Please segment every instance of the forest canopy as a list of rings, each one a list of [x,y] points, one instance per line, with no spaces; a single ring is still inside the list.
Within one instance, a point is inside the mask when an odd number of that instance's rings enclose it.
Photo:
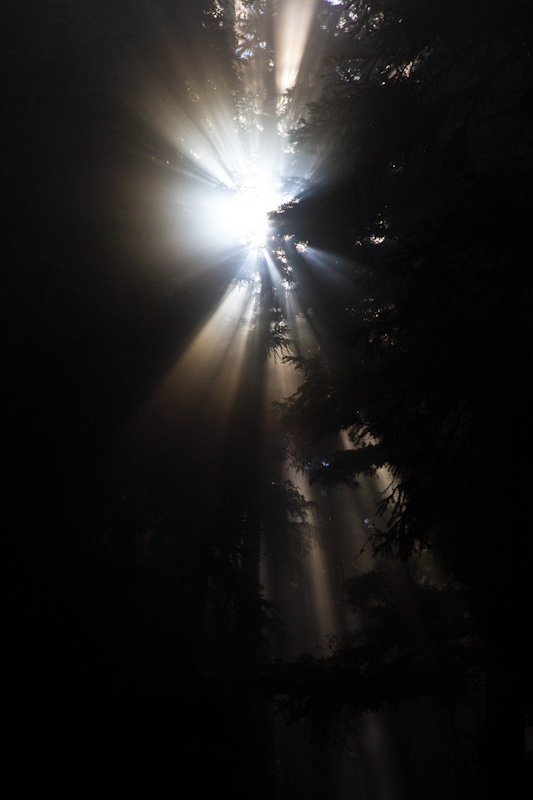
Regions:
[[[303,377],[297,392],[277,406],[296,463],[307,463],[312,482],[350,485],[386,466],[392,479],[380,502],[380,520],[369,537],[375,553],[406,559],[435,549],[470,597],[485,655],[476,654],[488,685],[485,789],[509,790],[511,775],[523,775],[523,709],[530,706],[527,674],[532,665],[511,629],[520,630],[532,611],[527,590],[532,538],[524,504],[531,478],[531,392],[527,378],[531,363],[532,283],[527,253],[532,170],[531,55],[532,14],[528,3],[466,2],[347,2],[323,91],[291,134],[296,151],[313,151],[327,180],[319,182],[278,214],[280,229],[316,247],[331,247],[350,255],[357,265],[351,296],[344,298],[353,318],[340,341],[317,355],[288,357]],[[282,707],[291,717],[316,722],[389,702],[388,691],[438,693],[438,686],[451,688],[458,675],[454,668],[428,689],[434,655],[397,650],[388,680],[375,671],[389,662],[382,652],[373,668],[372,656],[387,639],[373,625],[358,632],[361,640],[337,642],[330,657],[272,668]],[[334,450],[335,432],[346,431],[352,447]],[[521,777],[516,777],[516,792],[524,791]],[[468,655],[459,672],[466,678]]]

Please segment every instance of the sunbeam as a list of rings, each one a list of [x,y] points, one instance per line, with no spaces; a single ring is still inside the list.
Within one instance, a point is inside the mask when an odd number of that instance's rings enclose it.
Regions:
[[[299,0],[287,0],[280,5],[274,28],[276,47],[276,79],[277,91],[280,96],[294,86],[305,53],[309,35],[313,22],[316,18],[317,0],[308,0],[304,3]]]
[[[267,2],[257,10],[253,4],[236,2],[232,19],[240,58],[239,73],[241,98],[237,104],[219,63],[207,52],[202,59],[203,80],[195,66],[194,39],[190,44],[190,52],[169,53],[166,58],[185,84],[184,95],[180,100],[159,74],[142,72],[130,75],[124,95],[140,126],[147,126],[165,141],[169,156],[166,162],[149,151],[140,155],[169,172],[153,201],[160,219],[166,219],[166,228],[155,247],[161,247],[164,242],[178,254],[189,252],[191,257],[219,257],[229,249],[244,256],[246,250],[265,246],[272,231],[267,215],[291,200],[299,184],[293,181],[291,190],[284,169],[290,163],[285,154],[288,145],[283,122],[284,111],[278,100],[296,81],[316,9],[316,0],[302,2],[288,1],[280,4],[274,16]],[[127,192],[133,197],[138,191],[149,197],[150,188],[132,184]]]
[[[129,435],[149,437],[152,447],[162,446],[168,448],[181,435],[180,430],[184,415],[188,423],[210,431],[209,438],[212,453],[218,453],[227,433],[227,426],[233,410],[233,405],[242,375],[258,287],[253,283],[241,284],[230,287],[223,298],[185,348],[131,423]],[[250,256],[250,269],[254,265]]]
[[[363,553],[368,535],[368,521],[385,477],[366,479],[359,501],[337,490],[323,490],[309,484],[307,473],[290,464],[272,467],[268,487],[290,486],[312,507],[305,531],[282,543],[268,511],[256,511],[257,498],[266,492],[264,485],[249,483],[268,452],[280,447],[272,415],[272,403],[295,393],[299,380],[291,364],[276,356],[291,354],[306,356],[329,351],[332,336],[341,331],[352,310],[348,306],[339,317],[343,294],[351,290],[353,264],[277,230],[274,212],[293,199],[314,173],[294,175],[287,132],[295,113],[294,98],[287,101],[305,63],[314,57],[307,48],[319,4],[317,0],[287,0],[274,7],[267,1],[254,4],[235,2],[233,19],[243,102],[235,109],[232,95],[213,83],[207,92],[196,89],[198,77],[188,77],[188,103],[181,103],[154,83],[137,98],[137,110],[177,152],[169,159],[164,199],[170,244],[200,270],[230,264],[233,282],[203,319],[129,425],[126,438],[146,442],[151,456],[177,451],[182,459],[195,462],[197,446],[205,451],[201,476],[217,475],[232,438],[242,437],[242,459],[248,466],[241,483],[257,496],[246,496],[241,514],[245,521],[257,514],[261,530],[252,571],[264,588],[265,597],[284,611],[285,624],[292,633],[291,644],[273,645],[273,656],[296,657],[306,650],[327,657],[329,639],[348,631],[348,613],[341,592],[344,564],[353,565],[359,553],[358,569],[370,569],[370,552]],[[354,782],[353,768],[341,762],[329,767],[328,779],[351,792]],[[343,431],[337,443],[348,450],[353,446]],[[206,55],[205,74],[217,71]],[[315,89],[311,85],[299,102],[312,98]],[[316,297],[320,297],[321,315],[315,314]],[[377,719],[371,732],[381,731],[382,723]],[[296,519],[284,511],[289,527]],[[270,552],[259,562],[259,551]],[[283,763],[287,775],[293,768]]]

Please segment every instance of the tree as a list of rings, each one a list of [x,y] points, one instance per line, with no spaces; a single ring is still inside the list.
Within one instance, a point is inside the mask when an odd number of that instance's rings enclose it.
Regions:
[[[531,613],[526,589],[532,545],[519,498],[527,495],[531,446],[530,391],[525,382],[530,353],[531,276],[520,254],[527,249],[527,213],[531,200],[531,119],[525,111],[532,81],[525,42],[532,23],[530,10],[521,1],[504,7],[474,1],[465,5],[421,3],[347,3],[344,29],[347,54],[337,64],[322,98],[310,107],[308,119],[294,132],[295,145],[316,148],[323,154],[324,173],[344,171],[322,191],[319,184],[279,215],[283,229],[313,244],[327,213],[350,233],[339,244],[358,264],[351,303],[355,324],[346,333],[347,352],[332,347],[326,357],[293,358],[305,378],[298,391],[279,408],[285,425],[300,442],[316,446],[340,428],[349,432],[354,448],[334,454],[324,449],[311,476],[318,481],[350,482],[386,464],[393,478],[381,505],[385,525],[375,539],[375,551],[407,557],[427,545],[441,549],[454,574],[469,585],[487,652],[487,731],[485,780],[503,792],[510,775],[516,776],[516,794],[523,790],[523,710],[527,694],[524,650],[508,622],[515,617],[520,628]],[[517,436],[495,432],[495,420],[517,420]],[[517,521],[510,539],[498,538],[508,528],[510,507]],[[509,472],[519,465],[517,480]]]
[[[404,723],[409,729],[409,710],[415,701],[424,698],[446,711],[450,726],[440,732],[439,746],[453,753],[454,768],[445,775],[432,774],[436,796],[471,797],[474,766],[480,745],[476,712],[481,690],[484,652],[474,619],[466,610],[464,593],[456,583],[435,582],[429,565],[419,562],[410,574],[396,564],[378,562],[373,570],[349,578],[344,585],[347,601],[354,613],[354,630],[342,636],[330,638],[328,652],[320,656],[305,654],[293,662],[277,661],[262,668],[261,677],[264,690],[275,697],[277,707],[288,724],[301,724],[311,741],[327,741],[348,750],[353,744],[353,736],[364,735],[360,720],[367,714],[404,710]],[[398,740],[394,745],[408,762],[413,756]],[[411,797],[419,796],[413,784],[408,791]]]

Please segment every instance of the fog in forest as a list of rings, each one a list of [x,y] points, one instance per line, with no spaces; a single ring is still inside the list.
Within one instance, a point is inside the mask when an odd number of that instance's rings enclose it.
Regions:
[[[483,800],[533,796],[533,721],[531,623],[532,274],[528,256],[533,158],[532,99],[533,10],[528,0],[346,0],[69,0],[10,2],[2,6],[4,244],[2,308],[5,347],[3,432],[7,679],[4,684],[10,793],[77,800],[227,796],[263,800]]]

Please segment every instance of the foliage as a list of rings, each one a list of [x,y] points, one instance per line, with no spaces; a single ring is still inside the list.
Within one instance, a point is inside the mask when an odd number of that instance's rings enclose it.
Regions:
[[[361,621],[355,631],[345,637],[329,639],[329,653],[323,656],[304,655],[293,662],[278,661],[264,667],[261,677],[265,690],[275,697],[279,711],[289,723],[301,722],[311,739],[327,738],[342,743],[353,729],[357,717],[424,696],[451,707],[478,687],[483,663],[483,650],[473,620],[465,611],[463,594],[457,586],[445,588],[443,584],[401,581],[378,566],[375,570],[348,580],[344,586],[349,602]]]
[[[389,513],[389,523],[383,545],[396,547],[403,557],[431,537],[441,521],[463,519],[473,498],[481,497],[487,474],[515,461],[532,442],[527,410],[532,398],[524,379],[525,364],[531,357],[528,330],[531,311],[531,274],[521,254],[527,246],[527,216],[531,201],[531,120],[524,115],[532,75],[524,35],[532,21],[525,4],[518,2],[505,7],[474,0],[466,5],[374,2],[348,4],[343,32],[347,52],[332,72],[328,88],[293,135],[295,146],[319,148],[328,174],[341,164],[344,175],[323,190],[316,188],[280,214],[280,223],[311,242],[328,205],[352,234],[348,252],[367,267],[355,275],[352,301],[355,323],[344,339],[352,355],[339,357],[339,346],[326,355],[291,359],[303,376],[303,384],[278,409],[287,431],[296,436],[300,445],[315,445],[340,429],[348,432],[356,449],[338,453],[323,452],[328,465],[312,470],[314,480],[349,482],[386,464],[394,478],[381,507]],[[495,418],[520,418],[520,440],[492,436]]]
[[[471,679],[484,674],[486,725],[481,764],[481,792],[526,794],[524,763],[524,710],[530,701],[525,641],[509,633],[511,619],[524,631],[532,611],[527,588],[531,566],[530,525],[523,505],[531,479],[533,393],[530,385],[532,297],[528,214],[532,201],[531,62],[529,44],[533,22],[531,5],[520,0],[504,4],[481,0],[449,3],[381,0],[346,3],[340,34],[345,52],[332,63],[325,89],[292,134],[293,146],[318,160],[317,182],[279,213],[280,232],[350,256],[354,264],[351,291],[340,301],[351,309],[353,322],[341,341],[326,344],[318,355],[291,358],[304,379],[296,392],[277,407],[292,453],[298,452],[313,481],[357,485],[357,479],[386,466],[392,478],[377,507],[384,525],[369,537],[375,553],[399,556],[404,561],[427,546],[435,547],[451,571],[446,589],[418,586],[422,617],[387,583],[366,575],[354,577],[347,587],[364,611],[354,637],[334,642],[330,656],[321,660],[308,655],[293,664],[273,664],[266,679],[288,718],[322,730],[358,715],[424,693],[443,700],[443,686],[450,688],[449,701],[462,692],[475,695]],[[460,577],[477,619],[443,617],[443,608],[456,609],[454,584]],[[335,433],[346,431],[353,446],[336,452]],[[406,615],[392,622],[396,604]]]

